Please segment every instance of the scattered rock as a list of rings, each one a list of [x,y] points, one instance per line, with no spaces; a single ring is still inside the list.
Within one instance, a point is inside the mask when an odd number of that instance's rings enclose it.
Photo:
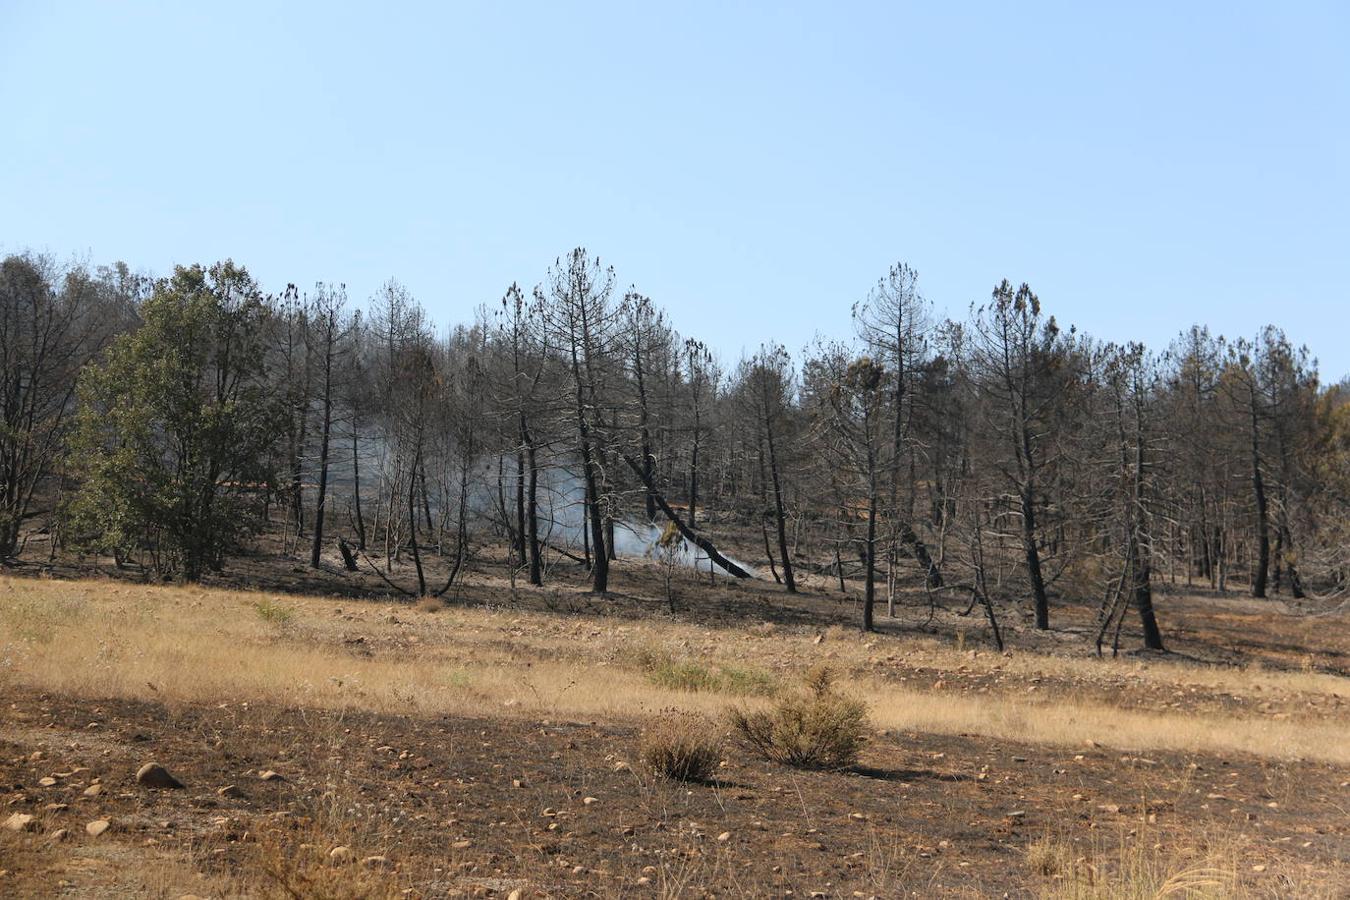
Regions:
[[[108,831],[111,826],[110,820],[104,819],[98,819],[88,823],[85,829],[88,834],[93,837],[97,837]]]
[[[185,786],[173,776],[160,764],[153,762],[148,762],[137,771],[135,778],[137,783],[145,787],[160,789],[180,789]]]
[[[4,827],[9,830],[14,831],[30,831],[34,830],[38,827],[34,815],[19,813],[15,813],[5,820]]]
[[[355,854],[350,848],[340,845],[332,848],[329,853],[329,859],[331,863],[336,865],[343,864],[347,864],[353,862],[355,858]]]

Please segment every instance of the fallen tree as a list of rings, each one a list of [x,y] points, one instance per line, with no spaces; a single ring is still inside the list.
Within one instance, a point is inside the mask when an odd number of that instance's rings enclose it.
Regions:
[[[754,576],[732,560],[720,553],[712,542],[689,527],[667,502],[661,492],[656,488],[650,475],[629,454],[623,453],[623,459],[639,478],[660,510],[678,529],[682,537],[706,553],[710,559],[728,573],[738,578],[753,578]]]

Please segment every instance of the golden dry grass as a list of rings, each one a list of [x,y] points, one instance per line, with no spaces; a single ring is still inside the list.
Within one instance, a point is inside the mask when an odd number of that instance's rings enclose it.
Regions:
[[[834,630],[818,645],[813,634],[763,627],[716,631],[675,623],[458,608],[430,611],[404,605],[206,589],[87,581],[66,582],[0,578],[0,680],[79,696],[154,699],[170,702],[263,702],[305,707],[366,709],[378,712],[634,719],[671,705],[718,716],[732,703],[765,703],[718,689],[691,692],[653,678],[642,662],[654,653],[714,672],[748,671],[756,684],[789,678],[824,660],[849,675],[848,688],[870,700],[872,724],[879,728],[982,735],[1056,745],[1079,745],[1089,740],[1118,749],[1232,752],[1350,764],[1350,725],[1331,717],[1275,718],[1243,707],[1230,714],[1128,709],[1072,692],[959,694],[906,687],[870,674],[877,653],[893,653],[911,665],[1083,682],[1106,676],[1151,692],[1204,685],[1240,698],[1350,696],[1350,679],[1317,673],[1198,667],[1175,663],[962,652],[926,639],[861,639],[845,629]]]
[[[1026,846],[1024,863],[1031,880],[1029,886],[1041,900],[1162,900],[1166,898],[1187,898],[1191,900],[1236,900],[1258,896],[1298,897],[1304,900],[1329,900],[1339,896],[1337,885],[1322,883],[1293,868],[1270,872],[1268,865],[1243,863],[1244,837],[1233,833],[1199,834],[1179,843],[1175,835],[1165,835],[1140,821],[1135,828],[1096,832],[1087,843],[1075,843],[1060,835],[1045,835]],[[1267,887],[1259,891],[1242,877],[1247,870],[1261,875]]]

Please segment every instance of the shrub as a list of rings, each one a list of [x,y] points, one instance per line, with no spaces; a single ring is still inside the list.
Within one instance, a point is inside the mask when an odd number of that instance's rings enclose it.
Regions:
[[[265,599],[254,603],[254,609],[258,616],[265,621],[274,624],[283,626],[289,623],[294,615],[294,610],[278,602],[269,599]]]
[[[446,602],[439,597],[429,596],[424,596],[419,599],[414,607],[420,612],[427,613],[434,613],[439,612],[447,608]]]
[[[854,764],[866,740],[868,728],[866,706],[862,701],[844,696],[834,690],[832,672],[827,668],[819,668],[808,675],[804,689],[786,695],[767,710],[753,711],[734,709],[728,715],[734,735],[750,750],[768,760],[800,768],[839,769]]]
[[[639,755],[644,764],[658,775],[681,781],[707,781],[720,762],[722,746],[713,724],[705,717],[692,712],[670,709],[661,712],[644,730],[639,749]]]

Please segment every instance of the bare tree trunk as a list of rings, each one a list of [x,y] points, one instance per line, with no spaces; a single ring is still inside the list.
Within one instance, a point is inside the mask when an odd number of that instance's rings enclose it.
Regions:
[[[351,433],[353,472],[353,504],[354,520],[357,536],[357,549],[365,552],[367,541],[365,524],[363,518],[360,488],[360,472],[357,422],[354,416]]]
[[[325,355],[323,410],[319,465],[320,465],[317,492],[314,526],[310,563],[313,568],[319,568],[322,546],[329,462],[332,402],[331,385],[333,342],[331,331]]]
[[[766,413],[765,419],[770,473],[775,505],[775,520],[779,552],[786,589],[789,593],[796,593],[797,589],[791,562],[786,533],[785,513],[772,425]]]
[[[417,480],[415,476],[420,458],[420,453],[414,456],[413,466],[409,474],[409,487],[407,501],[408,510],[409,544],[416,572],[418,584],[417,596],[426,596],[427,590],[417,538],[416,515],[417,510],[416,499],[416,490]]]
[[[1021,491],[1022,535],[1024,553],[1029,580],[1033,596],[1035,612],[1035,627],[1039,630],[1049,630],[1048,599],[1042,572],[1035,530],[1035,515],[1033,495],[1029,487]]]
[[[1251,595],[1255,598],[1266,598],[1268,573],[1270,565],[1270,545],[1268,527],[1267,499],[1261,469],[1259,434],[1255,388],[1251,387],[1249,392],[1250,410],[1252,483],[1255,501],[1256,513],[1257,557],[1251,585]]]
[[[538,508],[537,504],[538,470],[536,459],[536,450],[527,429],[523,433],[528,461],[528,484],[526,496],[529,562],[530,570],[529,583],[536,586],[542,586],[542,566],[538,528]]]

